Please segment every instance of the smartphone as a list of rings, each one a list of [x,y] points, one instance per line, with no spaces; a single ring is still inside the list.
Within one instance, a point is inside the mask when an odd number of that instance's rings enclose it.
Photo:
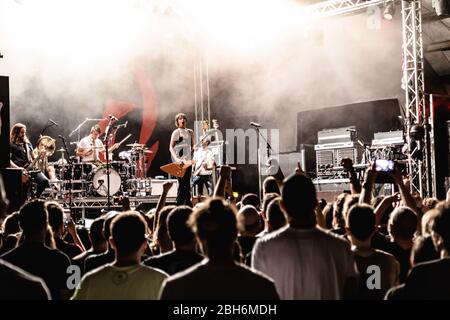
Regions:
[[[64,209],[64,224],[66,227],[71,219],[71,213],[69,209]]]
[[[391,172],[394,170],[395,162],[392,160],[385,160],[377,159],[379,160],[375,160],[375,170],[378,172]]]

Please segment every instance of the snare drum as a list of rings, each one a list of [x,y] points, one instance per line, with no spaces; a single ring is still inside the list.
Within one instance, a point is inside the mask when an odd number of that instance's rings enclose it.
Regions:
[[[106,167],[100,167],[95,173],[93,177],[92,183],[93,187],[93,191],[102,196],[108,196],[107,179],[107,171]],[[110,193],[109,191],[110,196],[115,195],[120,190],[121,186],[122,180],[118,172],[110,167]]]

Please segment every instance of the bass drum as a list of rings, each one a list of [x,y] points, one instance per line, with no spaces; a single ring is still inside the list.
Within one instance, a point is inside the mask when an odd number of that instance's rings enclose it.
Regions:
[[[101,168],[94,174],[92,184],[93,182],[93,191],[102,196],[108,196],[107,179],[107,168]],[[120,190],[121,186],[121,178],[118,172],[110,167],[110,196],[115,195]]]

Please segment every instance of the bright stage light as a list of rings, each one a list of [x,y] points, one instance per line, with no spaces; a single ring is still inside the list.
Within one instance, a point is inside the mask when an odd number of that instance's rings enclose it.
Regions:
[[[395,15],[395,5],[394,1],[390,1],[386,3],[385,4],[385,9],[384,7],[383,17],[387,20],[392,20],[394,15]]]
[[[450,14],[450,0],[432,0],[432,7],[435,9],[437,16],[446,16]]]

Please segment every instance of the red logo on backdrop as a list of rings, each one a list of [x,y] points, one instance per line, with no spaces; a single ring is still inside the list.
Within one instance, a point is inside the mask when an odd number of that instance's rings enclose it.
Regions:
[[[142,106],[137,106],[128,102],[111,99],[106,101],[103,116],[105,119],[110,114],[115,116],[119,120],[131,112],[137,109],[142,109],[141,129],[140,131],[138,143],[145,145],[151,136],[155,128],[158,114],[157,102],[155,92],[151,82],[149,78],[141,68],[135,68],[134,73],[136,81],[139,87],[142,98]],[[146,154],[147,170],[149,169],[159,147],[159,141],[156,141],[150,148],[151,153]],[[105,121],[98,123],[103,133],[105,131],[107,124]],[[111,145],[115,143],[115,134],[113,134]],[[101,161],[105,162],[105,157]]]

